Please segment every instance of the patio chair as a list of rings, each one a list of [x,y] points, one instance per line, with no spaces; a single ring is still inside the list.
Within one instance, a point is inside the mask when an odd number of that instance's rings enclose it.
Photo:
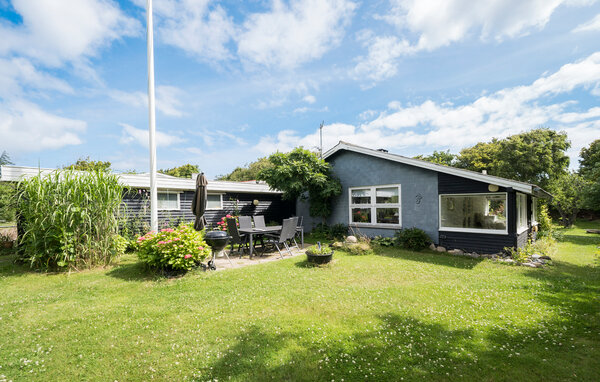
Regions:
[[[234,249],[234,245],[238,245],[238,251],[236,251],[240,253],[240,258],[242,257],[245,249],[249,250],[248,236],[244,234],[240,234],[235,219],[227,219],[227,231],[231,239],[231,248],[230,253],[233,253]]]
[[[273,244],[277,249],[282,259],[283,259],[283,254],[281,250],[281,246],[285,247],[290,256],[292,255],[290,247],[288,245],[287,241],[292,238],[295,233],[296,223],[293,218],[283,219],[282,229],[278,235],[274,235],[266,234],[265,237],[269,239],[269,243]]]
[[[253,217],[254,223],[254,227],[257,228],[263,229],[266,228],[265,219],[264,220],[264,215],[257,215]]]
[[[293,227],[293,231],[290,235],[289,242],[290,240],[290,247],[292,248],[296,248],[300,250],[300,248],[295,238],[298,233],[299,217],[293,217],[289,219],[292,219],[294,223]]]
[[[250,216],[239,216],[238,220],[239,222],[239,229],[242,230],[248,229],[252,229],[252,217]]]

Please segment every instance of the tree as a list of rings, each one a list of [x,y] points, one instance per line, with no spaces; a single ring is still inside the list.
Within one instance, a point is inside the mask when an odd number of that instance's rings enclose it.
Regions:
[[[551,181],[567,173],[569,158],[565,152],[571,147],[566,134],[545,128],[541,128],[508,137],[501,140],[494,138],[490,143],[479,143],[473,147],[461,150],[457,163],[457,167],[463,168],[475,171],[487,170],[488,174],[540,185],[545,188],[549,185]]]
[[[600,139],[597,139],[590,144],[588,148],[582,148],[580,152],[579,170],[579,174],[585,177],[589,175],[589,172],[593,171],[596,166],[600,163]]]
[[[585,172],[586,176],[584,178],[587,184],[583,192],[583,197],[584,201],[583,206],[588,209],[596,211],[600,211],[600,162],[597,162],[593,168],[591,168]]]
[[[0,165],[13,165],[15,164],[11,161],[10,157],[6,151],[3,151],[1,155],[0,156]]]
[[[261,170],[271,165],[271,163],[267,157],[262,157],[255,161],[248,164],[243,167],[238,167],[233,170],[230,174],[218,176],[216,180],[233,181],[246,181],[257,180],[259,174]]]
[[[97,171],[110,172],[111,162],[107,161],[95,161],[91,160],[89,156],[85,158],[82,157],[77,160],[75,164],[65,166],[62,168],[66,169],[82,171]]]
[[[184,165],[164,170],[158,170],[158,172],[168,175],[184,178],[191,178],[193,173],[200,173],[199,165],[193,165],[188,163]]]
[[[433,163],[440,164],[448,166],[454,166],[458,155],[451,154],[449,150],[445,151],[438,151],[440,152],[434,150],[432,154],[427,156],[422,155],[418,155],[413,158],[428,161]]]
[[[568,172],[554,179],[550,182],[548,187],[553,196],[551,204],[557,209],[561,217],[561,222],[564,227],[571,227],[576,220],[577,213],[583,206],[583,192],[586,187],[586,182],[579,174],[572,172]]]
[[[304,200],[308,199],[310,206],[309,212],[311,216],[325,218],[330,215],[332,198],[341,194],[341,185],[338,179],[332,175],[330,165],[314,153],[299,147],[288,153],[274,153],[268,159],[271,165],[262,169],[259,174],[259,179],[266,181],[269,186],[282,191],[284,199],[293,200],[298,198]]]

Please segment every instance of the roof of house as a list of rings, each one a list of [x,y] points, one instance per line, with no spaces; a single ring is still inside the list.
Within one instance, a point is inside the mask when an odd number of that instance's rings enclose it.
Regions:
[[[390,153],[386,151],[372,149],[341,141],[323,155],[324,160],[330,157],[342,150],[354,152],[384,159],[447,174],[482,182],[504,187],[510,187],[517,191],[546,198],[553,196],[546,191],[536,185],[481,173],[434,163],[418,159],[412,158]]]
[[[219,181],[208,181],[208,192],[266,193],[271,194],[281,194],[281,191],[272,189],[266,184],[262,182],[241,182]],[[16,166],[0,166],[0,181],[7,181],[16,182],[26,178],[35,176],[39,174],[49,174],[55,171],[62,171],[56,169]],[[157,173],[157,185],[158,189],[167,190],[195,190],[195,178],[190,179],[174,177],[166,174]],[[116,174],[119,178],[121,184],[127,187],[138,188],[150,188],[150,177],[148,172],[141,174]]]

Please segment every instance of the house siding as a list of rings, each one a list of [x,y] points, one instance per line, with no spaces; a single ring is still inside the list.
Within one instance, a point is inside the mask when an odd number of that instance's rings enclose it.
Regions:
[[[328,224],[334,224],[338,223],[349,224],[349,202],[348,189],[353,187],[401,184],[401,212],[402,228],[416,227],[424,230],[434,242],[438,243],[438,178],[436,172],[367,155],[348,151],[340,151],[326,160],[332,165],[332,172],[340,180],[342,187],[342,194],[332,202],[332,213],[328,220]],[[362,227],[354,229],[361,233],[370,236],[393,236],[397,228],[369,228]],[[305,210],[299,208],[299,212]]]
[[[223,216],[234,213],[236,199],[238,203],[238,208],[241,215],[265,215],[265,222],[280,222],[285,218],[292,216],[295,211],[294,203],[282,199],[280,194],[233,193],[223,193],[223,208],[216,210],[207,210],[205,216],[209,225],[215,225]],[[150,212],[148,200],[143,190],[135,190],[124,195],[123,201],[127,207],[128,219],[135,220],[140,229],[150,225]],[[180,196],[180,205],[178,210],[158,210],[159,226],[178,224],[182,222],[190,222],[195,220],[195,216],[192,212],[191,207],[194,195],[194,191],[181,191]],[[259,204],[254,207],[253,200],[259,200]]]

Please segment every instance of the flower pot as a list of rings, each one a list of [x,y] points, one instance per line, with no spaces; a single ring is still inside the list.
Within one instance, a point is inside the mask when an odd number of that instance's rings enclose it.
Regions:
[[[314,264],[324,264],[329,263],[332,259],[332,258],[334,251],[329,252],[331,253],[325,254],[314,254],[306,253],[307,257],[307,261]]]

